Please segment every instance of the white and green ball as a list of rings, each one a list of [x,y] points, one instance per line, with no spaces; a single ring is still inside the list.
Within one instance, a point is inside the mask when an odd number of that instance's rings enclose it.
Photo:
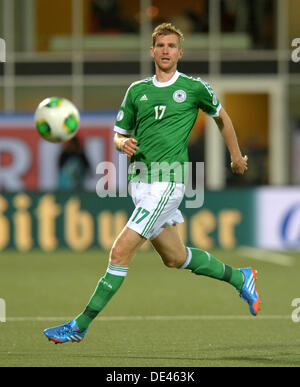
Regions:
[[[75,135],[79,128],[80,116],[78,109],[76,107],[72,102],[65,98],[55,97],[50,97],[43,100],[38,106],[35,112],[34,119],[35,125],[40,135],[46,140],[52,142],[64,142],[70,140]]]

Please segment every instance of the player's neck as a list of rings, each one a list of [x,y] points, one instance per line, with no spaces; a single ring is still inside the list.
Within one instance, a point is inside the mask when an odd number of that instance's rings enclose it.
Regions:
[[[177,70],[177,68],[172,69],[170,72],[166,72],[158,68],[156,68],[156,72],[155,73],[157,81],[163,83],[163,82],[167,82],[173,77]]]

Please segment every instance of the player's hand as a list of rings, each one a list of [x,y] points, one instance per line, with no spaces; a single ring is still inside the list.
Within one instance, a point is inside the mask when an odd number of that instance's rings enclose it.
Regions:
[[[133,156],[139,148],[137,146],[137,140],[133,138],[124,138],[126,139],[122,139],[120,150],[129,157]]]
[[[244,174],[244,172],[248,170],[247,161],[248,161],[248,157],[246,154],[244,157],[240,157],[239,159],[231,161],[231,168],[233,172],[234,173],[242,175]]]

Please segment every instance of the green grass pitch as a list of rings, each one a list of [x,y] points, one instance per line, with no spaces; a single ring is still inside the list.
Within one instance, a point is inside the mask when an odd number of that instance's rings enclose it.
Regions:
[[[73,318],[83,310],[99,279],[107,268],[107,252],[92,250],[80,253],[64,250],[48,253],[36,250],[28,253],[5,251],[0,255],[0,297],[6,302],[6,322],[0,322],[0,366],[47,367],[89,366],[102,367],[193,367],[226,366],[230,367],[247,366],[276,367],[300,365],[300,324],[292,321],[291,314],[295,308],[291,304],[293,299],[300,297],[299,277],[300,265],[300,253],[284,252],[294,258],[294,264],[287,266],[260,261],[240,255],[238,251],[212,251],[214,255],[227,264],[237,267],[254,266],[258,271],[258,285],[262,300],[261,313],[257,318],[251,316],[247,305],[229,284],[208,278],[196,276],[185,270],[169,269],[163,266],[158,255],[152,251],[138,253],[133,260],[127,277],[120,290],[90,327],[85,339],[80,343],[55,345],[47,340],[43,334],[44,329]]]

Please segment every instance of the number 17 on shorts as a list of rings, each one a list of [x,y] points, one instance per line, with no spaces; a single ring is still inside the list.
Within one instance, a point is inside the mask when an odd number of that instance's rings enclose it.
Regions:
[[[142,236],[147,239],[154,239],[167,225],[171,225],[183,222],[183,218],[181,213],[178,209],[184,195],[184,191],[181,183],[168,182],[168,183],[157,182],[151,184],[151,188],[148,183],[136,183],[137,185],[133,191],[134,193],[133,200],[136,205],[136,207],[132,215],[127,224],[127,227],[131,228]]]

